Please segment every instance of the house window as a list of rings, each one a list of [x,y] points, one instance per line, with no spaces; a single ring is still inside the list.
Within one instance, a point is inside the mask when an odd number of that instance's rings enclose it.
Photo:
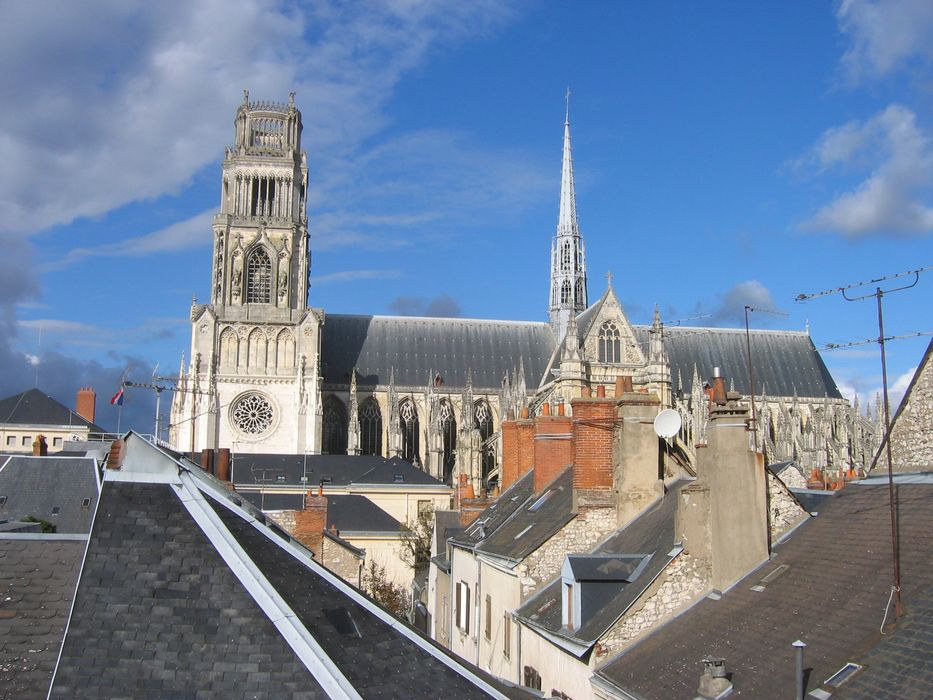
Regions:
[[[432,511],[432,500],[417,500],[417,506],[418,514],[419,516],[427,514]]]
[[[614,321],[607,321],[599,328],[598,341],[598,348],[599,360],[601,363],[614,364],[621,363],[621,333],[618,327]]]
[[[21,442],[22,446],[30,446],[31,444],[31,436],[23,436]]]
[[[524,666],[523,673],[523,686],[540,691],[542,683],[542,680],[540,675],[535,668],[528,666]]]
[[[574,587],[572,582],[566,582],[563,584],[564,590],[564,625],[569,628],[575,628],[573,607],[574,603],[573,589]]]
[[[508,611],[503,613],[503,655],[506,659],[510,659],[511,645],[511,622]]]
[[[16,439],[14,435],[8,435],[6,439],[6,445],[9,446],[15,446],[15,439]]]
[[[470,630],[470,591],[469,587],[466,583],[461,581],[456,584],[456,625],[464,634],[468,634]]]
[[[492,635],[492,604],[491,597],[488,593],[485,598],[485,623],[484,632],[486,640],[490,640]]]
[[[53,440],[53,446],[58,447],[62,446],[62,438],[60,437],[54,437]]]

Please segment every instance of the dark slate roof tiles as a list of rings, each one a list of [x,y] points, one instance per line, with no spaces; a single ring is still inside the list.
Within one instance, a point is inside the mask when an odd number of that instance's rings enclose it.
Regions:
[[[367,698],[436,698],[440,695],[459,698],[487,697],[485,693],[426,650],[416,645],[398,629],[389,626],[374,613],[343,593],[322,576],[310,574],[306,566],[279,548],[270,546],[266,537],[228,508],[211,500],[213,508],[239,544],[288,604],[324,651],[336,664],[361,695]]]
[[[77,591],[75,606],[54,682],[51,698],[152,697],[322,698],[326,695],[187,513],[169,484],[107,483],[92,533],[88,555]]]
[[[37,389],[33,388],[10,397],[0,400],[0,423],[22,425],[77,426],[89,428],[91,432],[104,432],[100,427],[87,420],[60,402]]]
[[[85,540],[63,540],[50,536],[38,536],[32,539],[7,539],[0,537],[0,697],[21,700],[37,700],[46,698],[61,644],[81,561],[86,545]]]
[[[265,485],[285,485],[294,486],[304,484],[312,486],[322,483],[335,486],[362,485],[407,485],[444,486],[441,482],[399,457],[330,455],[274,454],[254,454],[238,453],[232,459],[232,478],[238,486]]]
[[[806,687],[808,692],[876,644],[891,585],[890,515],[887,487],[853,486],[826,501],[820,514],[797,529],[794,536],[777,547],[771,560],[734,586],[718,600],[705,599],[599,669],[599,676],[648,700],[660,698],[675,700],[695,697],[704,655],[723,656],[734,683],[734,697],[762,698],[785,697],[794,684],[794,655],[791,643],[799,638],[806,643],[805,664],[811,670]],[[910,484],[897,487],[903,594],[907,608],[926,598],[933,584],[933,562],[930,557],[930,524],[933,520],[933,485]],[[895,649],[878,647],[878,654],[894,653],[888,673],[897,673],[914,655],[901,656]],[[758,592],[751,588],[781,564],[790,567]],[[928,657],[923,669],[929,678]]]
[[[380,508],[371,501],[363,496],[357,495],[328,495],[327,529],[337,528],[338,532],[349,535],[354,532],[379,533],[385,535],[397,535],[401,526],[399,521]]]
[[[5,503],[0,504],[0,519],[17,520],[30,516],[55,524],[57,533],[85,533],[89,532],[98,497],[98,468],[95,460],[90,458],[49,456],[45,457],[13,456],[0,459],[0,496],[6,496]]]

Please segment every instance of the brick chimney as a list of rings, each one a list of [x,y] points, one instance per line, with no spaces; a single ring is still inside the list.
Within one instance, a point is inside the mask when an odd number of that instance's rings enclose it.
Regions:
[[[533,424],[534,436],[534,491],[539,493],[556,478],[559,473],[573,462],[572,422],[569,416],[551,416],[548,409],[543,415],[535,417]],[[544,407],[549,407],[545,402]]]
[[[75,412],[88,421],[94,423],[96,412],[96,391],[89,387],[83,387],[78,390],[76,395]]]
[[[214,457],[214,452],[211,448],[206,448],[201,450],[200,459],[200,467],[206,472],[213,473]]]
[[[219,448],[214,458],[214,473],[217,478],[223,481],[231,482],[231,453],[229,448]]]
[[[32,444],[32,452],[33,456],[47,456],[48,450],[47,442],[45,436],[40,434],[35,439]]]
[[[108,455],[106,469],[117,470],[122,468],[123,461],[125,457],[126,445],[122,439],[118,439],[113,442]]]
[[[525,415],[522,419],[512,418],[502,422],[502,448],[503,452],[499,492],[503,492],[530,470],[534,464],[534,422]]]
[[[716,403],[716,380],[722,377],[714,377],[714,402],[710,414],[708,447],[698,452],[697,465],[698,481],[680,490],[676,527],[687,553],[710,560],[713,588],[722,592],[768,558],[769,553],[765,466],[762,455],[749,450],[746,420],[748,416],[747,408],[737,402],[740,396],[737,392],[722,393],[723,404]]]
[[[617,398],[621,427],[615,455],[615,484],[618,524],[623,527],[663,494],[663,477],[658,437],[652,424],[660,409],[660,400],[656,394],[631,391],[631,381],[623,381],[619,388],[623,391]]]
[[[596,490],[610,492],[613,484],[613,440],[615,428],[618,423],[616,400],[612,398],[589,398],[584,397],[571,400],[573,419],[573,490]]]
[[[323,533],[327,526],[327,515],[328,499],[323,495],[323,491],[320,487],[317,494],[312,491],[306,493],[304,501],[304,509],[295,513],[295,523],[293,537],[311,550],[319,560],[321,556]]]

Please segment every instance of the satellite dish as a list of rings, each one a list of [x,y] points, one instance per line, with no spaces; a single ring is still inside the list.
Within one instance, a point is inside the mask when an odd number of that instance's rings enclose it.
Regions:
[[[681,416],[676,410],[670,409],[664,409],[656,417],[653,424],[655,433],[660,437],[665,439],[673,437],[680,431],[682,424]]]

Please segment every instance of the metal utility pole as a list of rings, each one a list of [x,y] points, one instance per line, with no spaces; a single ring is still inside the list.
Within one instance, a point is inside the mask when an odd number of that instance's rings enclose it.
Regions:
[[[880,349],[882,371],[884,423],[886,432],[882,437],[885,444],[888,474],[890,517],[891,523],[892,557],[894,579],[893,592],[895,620],[899,619],[905,612],[902,604],[898,538],[892,456],[889,437],[891,429],[886,362],[885,341],[883,311],[883,296],[912,288],[918,284],[920,273],[933,269],[929,266],[927,267],[856,283],[811,294],[799,294],[795,300],[800,302],[819,297],[840,293],[846,301],[857,301],[876,298],[879,335],[877,339]],[[881,286],[875,286],[875,292],[850,297],[850,291],[905,277],[914,279],[908,284],[883,290]]]

